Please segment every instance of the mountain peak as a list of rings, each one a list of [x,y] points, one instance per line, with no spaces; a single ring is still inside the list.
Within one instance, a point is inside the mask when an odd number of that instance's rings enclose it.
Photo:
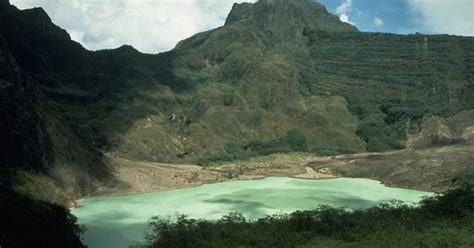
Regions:
[[[253,4],[251,3],[235,3],[226,21],[226,25],[241,22],[250,21],[274,33],[285,29],[289,30],[294,29],[301,31],[302,29],[315,31],[338,32],[354,32],[358,30],[355,27],[340,21],[338,17],[328,12],[324,6],[318,3],[307,0],[261,0]]]
[[[117,48],[117,50],[131,52],[140,52],[131,45],[125,44]]]

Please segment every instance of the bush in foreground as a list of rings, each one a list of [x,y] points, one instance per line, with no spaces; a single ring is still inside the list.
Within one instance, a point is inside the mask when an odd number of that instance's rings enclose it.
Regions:
[[[399,203],[383,204],[369,209],[350,212],[343,210],[324,206],[314,210],[306,211],[298,211],[290,214],[267,216],[254,221],[245,219],[240,213],[232,213],[215,222],[211,221],[190,219],[185,216],[179,216],[176,221],[164,220],[155,217],[151,223],[151,232],[144,243],[135,247],[271,247],[420,247],[474,247],[474,193],[472,188],[461,188],[448,193],[423,200],[418,207],[412,207]]]

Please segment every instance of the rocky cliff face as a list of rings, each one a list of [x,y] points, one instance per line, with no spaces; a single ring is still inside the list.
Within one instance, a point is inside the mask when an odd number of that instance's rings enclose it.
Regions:
[[[421,120],[420,131],[414,135],[412,135],[408,141],[408,148],[413,149],[423,149],[465,143],[472,143],[473,139],[472,130],[474,130],[474,111],[469,111],[461,112],[448,118],[443,118],[431,115],[427,115]]]
[[[50,151],[52,144],[47,134],[45,123],[39,107],[41,94],[38,86],[36,82],[19,68],[15,60],[7,48],[7,45],[3,35],[0,35],[0,54],[1,74],[0,85],[1,89],[0,94],[0,119],[2,120],[0,124],[0,132],[2,133],[1,146],[2,167],[9,166],[13,166],[21,168],[33,168],[39,171],[44,171],[52,158]]]
[[[29,41],[33,44],[34,37],[29,37],[25,40],[14,41],[17,35],[25,35],[27,31],[32,34],[45,32],[43,36],[61,40],[69,38],[69,34],[52,24],[50,19],[42,9],[35,9],[22,12],[7,4],[9,2],[1,2],[1,16],[0,51],[0,115],[1,153],[1,163],[0,170],[2,174],[1,183],[7,185],[12,181],[18,184],[20,191],[30,192],[36,191],[38,198],[64,204],[68,201],[88,192],[109,178],[108,173],[101,159],[102,155],[96,148],[83,142],[78,136],[75,131],[56,107],[51,104],[49,96],[45,95],[42,86],[37,80],[36,75],[37,71],[47,70],[53,62],[40,58],[33,47],[26,47]],[[37,173],[49,175],[51,179],[42,180],[39,178],[24,176]]]

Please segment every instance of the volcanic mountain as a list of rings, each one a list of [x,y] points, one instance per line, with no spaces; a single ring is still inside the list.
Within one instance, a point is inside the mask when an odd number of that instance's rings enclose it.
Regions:
[[[31,172],[46,176],[44,185],[57,184],[74,197],[85,194],[112,177],[104,155],[136,161],[207,164],[211,162],[245,158],[252,156],[299,151],[321,154],[334,154],[405,149],[408,137],[421,131],[423,117],[427,115],[446,117],[474,109],[474,39],[470,37],[444,35],[363,33],[331,14],[320,4],[304,0],[261,0],[254,4],[247,3],[235,4],[229,14],[224,26],[198,34],[180,42],[172,51],[156,54],[144,54],[127,45],[111,50],[89,51],[71,39],[67,32],[54,24],[42,8],[20,10],[3,0],[0,6],[0,102],[1,166],[7,178],[17,177],[17,171],[27,171],[23,179],[28,181]],[[454,139],[429,141],[450,142]],[[35,190],[46,198],[44,191]]]

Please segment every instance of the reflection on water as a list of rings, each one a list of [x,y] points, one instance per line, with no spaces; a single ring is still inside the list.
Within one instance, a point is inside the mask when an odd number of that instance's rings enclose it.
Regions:
[[[79,223],[84,225],[88,228],[83,238],[85,243],[92,248],[121,247],[127,247],[131,244],[142,239],[147,229],[148,220],[152,217],[157,215],[166,218],[180,214],[185,214],[193,218],[199,218],[215,220],[228,213],[234,211],[242,212],[247,218],[254,219],[268,214],[285,213],[297,210],[314,209],[321,205],[354,209],[368,208],[383,202],[398,200],[410,203],[416,203],[424,196],[432,195],[430,193],[406,189],[388,188],[376,181],[365,179],[353,179],[307,180],[287,178],[268,178],[261,180],[228,182],[206,185],[195,188],[126,196],[94,197],[85,199],[80,202],[81,207],[72,212],[79,218]]]

